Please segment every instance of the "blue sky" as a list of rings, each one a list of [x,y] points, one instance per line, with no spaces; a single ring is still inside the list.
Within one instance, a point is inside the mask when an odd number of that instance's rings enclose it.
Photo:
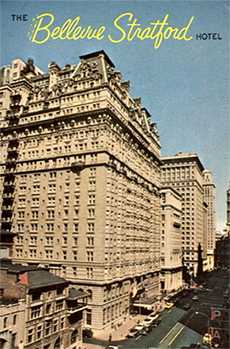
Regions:
[[[172,1],[150,1],[146,0],[134,1],[107,1],[7,1],[1,1],[1,65],[8,64],[12,59],[19,57],[25,60],[29,57],[33,58],[35,62],[45,72],[50,61],[56,61],[61,67],[67,63],[78,63],[80,55],[94,51],[104,49],[116,66],[123,74],[124,79],[131,81],[131,96],[141,96],[143,105],[150,111],[153,119],[158,125],[163,155],[170,155],[180,151],[189,151],[198,153],[204,166],[213,172],[217,190],[217,222],[219,228],[223,226],[226,218],[226,191],[230,178],[230,163],[229,158],[230,142],[229,131],[230,127],[229,110],[229,31],[230,6],[229,1],[196,0]],[[150,40],[142,41],[135,40],[131,42],[124,41],[118,44],[111,43],[106,38],[100,41],[67,41],[49,41],[42,45],[36,45],[27,38],[33,18],[42,12],[53,12],[57,26],[61,24],[69,17],[81,16],[81,26],[97,26],[104,25],[107,33],[116,33],[112,22],[118,15],[124,12],[132,12],[142,26],[147,26],[149,22],[158,19],[162,20],[165,15],[169,13],[169,23],[173,26],[183,26],[191,16],[195,16],[189,33],[193,36],[193,40],[187,42],[170,40],[163,42],[159,49],[155,51]],[[200,41],[195,39],[196,33],[219,32],[223,40]],[[11,14],[28,14],[28,22],[12,22]]]

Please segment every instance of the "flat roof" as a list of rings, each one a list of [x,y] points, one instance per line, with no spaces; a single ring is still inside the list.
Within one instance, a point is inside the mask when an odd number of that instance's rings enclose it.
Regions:
[[[186,161],[192,160],[196,160],[197,164],[201,171],[205,171],[203,170],[205,169],[200,160],[198,155],[196,153],[192,153],[180,152],[172,156],[164,156],[159,159],[163,162],[161,163],[167,163],[179,161],[181,160]]]
[[[114,63],[111,60],[104,50],[101,50],[97,51],[83,55],[79,56],[81,60],[82,59],[86,59],[96,57],[100,55],[100,54],[104,55],[105,58],[108,63],[113,67],[115,67]]]

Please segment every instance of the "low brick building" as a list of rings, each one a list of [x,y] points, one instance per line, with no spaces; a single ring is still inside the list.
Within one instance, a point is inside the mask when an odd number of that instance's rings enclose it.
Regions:
[[[1,265],[0,272],[2,282],[1,284],[0,341],[2,349],[24,349],[38,349],[42,348],[46,349],[57,348],[80,349],[82,346],[82,322],[87,301],[87,294],[71,286],[67,280],[55,275],[44,269],[35,269],[35,268],[12,264],[8,261],[4,261]]]

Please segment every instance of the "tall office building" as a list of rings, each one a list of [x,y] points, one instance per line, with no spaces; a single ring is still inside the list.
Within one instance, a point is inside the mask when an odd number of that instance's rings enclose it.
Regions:
[[[207,264],[206,269],[209,270],[214,268],[214,253],[216,237],[216,221],[215,200],[215,185],[213,181],[213,177],[211,171],[207,170],[206,169],[203,173],[203,177],[204,199],[205,203],[206,201],[207,207],[207,239],[206,243],[207,249]]]
[[[34,69],[33,62],[29,61],[16,80],[3,84],[0,88],[0,95],[2,99],[1,134],[1,250],[3,255],[9,255],[15,262],[45,264],[56,274],[74,282],[90,295],[86,319],[87,325],[97,330],[108,329],[122,322],[128,315],[131,301],[138,291],[151,296],[159,293],[160,223],[160,144],[156,128],[148,111],[142,107],[140,98],[131,98],[129,91],[129,82],[122,80],[121,73],[116,70],[113,63],[103,50],[80,57],[79,64],[66,66],[61,69],[55,62],[50,63],[48,74],[41,74]]]
[[[161,287],[161,292],[165,294],[169,294],[178,291],[182,286],[182,245],[181,222],[181,195],[174,188],[170,187],[162,187],[161,190],[161,275],[160,279]]]
[[[181,227],[182,237],[182,246],[185,264],[192,274],[196,275],[198,262],[198,246],[200,242],[203,252],[203,259],[206,259],[207,251],[207,204],[204,200],[203,175],[204,168],[197,154],[193,153],[179,153],[173,156],[162,157],[162,184],[173,186],[180,194],[182,198],[182,223]]]
[[[207,249],[213,251],[215,247],[215,238],[216,226],[215,205],[215,184],[214,184],[212,175],[211,171],[207,170],[206,169],[203,173],[203,178],[204,178],[203,182],[204,194],[204,200],[207,204],[207,209],[208,213],[207,222],[208,225],[207,230],[208,231],[207,238]]]
[[[230,229],[230,184],[229,182],[229,186],[226,193],[227,195],[227,212],[226,217],[227,221],[226,223],[229,229]]]

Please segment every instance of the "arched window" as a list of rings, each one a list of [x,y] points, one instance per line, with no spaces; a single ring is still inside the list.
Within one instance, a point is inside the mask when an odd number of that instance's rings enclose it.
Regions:
[[[78,337],[78,330],[75,329],[72,333],[71,336],[71,344],[75,343],[77,341]]]
[[[3,320],[3,328],[6,328],[7,326],[7,320],[8,320],[6,316]]]

